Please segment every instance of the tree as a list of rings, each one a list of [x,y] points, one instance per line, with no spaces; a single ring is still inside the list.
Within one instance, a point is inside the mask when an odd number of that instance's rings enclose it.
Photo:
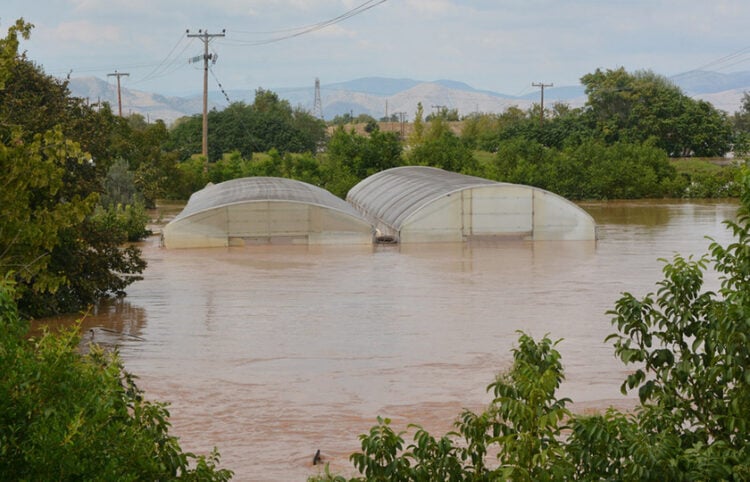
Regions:
[[[429,128],[423,136],[421,143],[412,147],[408,154],[407,159],[411,164],[436,167],[455,172],[461,172],[467,174],[474,174],[477,169],[477,163],[470,149],[463,143],[459,137],[452,133],[445,122],[440,117],[436,117],[430,124]]]
[[[291,108],[288,101],[279,99],[276,93],[262,89],[257,89],[253,105],[238,102],[232,103],[222,111],[212,110],[208,117],[209,129],[209,160],[214,162],[220,159],[226,153],[237,151],[245,158],[250,158],[253,153],[266,152],[273,148],[281,152],[314,152],[325,137],[325,123],[303,110]],[[170,132],[170,138],[166,145],[167,149],[179,151],[181,161],[200,151],[201,127],[200,115],[196,115],[177,122]]]
[[[445,121],[458,121],[459,117],[458,110],[454,108],[455,109],[449,109],[445,106],[441,106],[435,113],[428,114],[426,118],[425,117],[426,122],[430,122],[436,118],[440,118]]]
[[[424,114],[424,110],[421,102],[418,102],[414,120],[413,125],[413,129],[411,134],[409,138],[409,145],[417,145],[422,141],[422,137],[424,133],[424,122],[423,118]]]
[[[328,158],[332,160],[348,166],[356,177],[361,179],[380,171],[401,165],[402,147],[397,135],[392,132],[373,131],[369,136],[362,136],[353,131],[346,131],[343,127],[339,127],[334,132],[328,144]]]
[[[604,72],[599,69],[582,77],[581,82],[585,86],[588,97],[586,106],[597,130],[609,144],[618,141],[643,142],[652,137],[656,138],[657,146],[663,149],[671,156],[721,156],[731,148],[731,128],[728,118],[705,101],[694,100],[682,93],[680,89],[665,78],[648,71],[640,71],[630,74],[623,68]]]
[[[732,120],[734,130],[733,151],[737,157],[746,157],[750,151],[750,93],[744,91],[740,111],[734,113]]]
[[[572,199],[632,199],[668,195],[676,184],[676,170],[669,164],[666,154],[651,141],[643,144],[620,142],[609,145],[598,139],[583,140],[579,145],[574,143],[562,149],[548,148],[536,141],[517,138],[501,143],[495,157],[493,174],[501,181],[536,186]]]
[[[28,34],[30,26],[19,20],[0,43],[4,70],[0,74],[5,87],[0,93],[0,259],[0,276],[12,278],[18,284],[15,292],[24,313],[33,316],[80,309],[104,296],[123,294],[123,288],[137,279],[145,266],[136,247],[120,248],[127,238],[127,230],[120,226],[107,232],[92,215],[104,186],[104,178],[112,159],[108,157],[110,151],[111,125],[106,109],[96,112],[78,100],[70,98],[66,84],[46,75],[37,67],[13,50],[18,48],[17,35]],[[79,139],[101,157],[95,158],[83,151]]]
[[[59,129],[37,137],[34,141],[28,144],[19,138],[7,145],[0,143],[0,178],[2,187],[0,194],[0,274],[7,277],[10,272],[19,284],[19,296],[30,296],[35,293],[54,293],[67,282],[65,274],[51,271],[47,269],[52,261],[52,252],[59,243],[59,237],[63,231],[78,226],[93,209],[98,197],[92,193],[84,197],[78,196],[60,203],[60,194],[65,176],[64,161],[69,156],[83,163],[85,159],[73,143],[65,140]]]

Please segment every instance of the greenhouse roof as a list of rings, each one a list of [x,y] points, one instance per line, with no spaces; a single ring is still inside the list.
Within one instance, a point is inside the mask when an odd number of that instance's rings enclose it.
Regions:
[[[278,201],[306,203],[340,211],[360,219],[362,215],[349,204],[328,191],[310,184],[290,179],[270,177],[247,177],[228,181],[217,184],[210,184],[203,189],[192,194],[185,207],[179,215],[175,217],[174,221],[205,211],[234,204],[251,202]]]
[[[469,188],[482,186],[504,184],[482,178],[465,175],[425,166],[407,166],[389,169],[375,174],[365,179],[352,188],[347,195],[347,200],[365,212],[399,231],[403,222],[426,205],[443,196]]]

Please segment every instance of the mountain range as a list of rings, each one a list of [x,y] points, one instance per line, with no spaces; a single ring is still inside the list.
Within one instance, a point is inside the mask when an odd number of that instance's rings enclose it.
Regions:
[[[413,117],[418,102],[422,103],[426,115],[439,107],[457,110],[461,116],[474,112],[497,113],[515,105],[524,110],[540,100],[540,90],[530,88],[527,94],[514,96],[475,88],[463,82],[452,80],[423,81],[404,78],[367,77],[344,82],[321,85],[320,92],[323,116],[326,120],[347,113],[354,115],[367,114],[377,118],[402,112],[407,120]],[[688,95],[711,102],[715,107],[731,114],[739,110],[744,92],[750,91],[750,72],[722,73],[703,71],[692,71],[669,78]],[[123,114],[138,113],[150,120],[161,119],[170,124],[180,117],[202,113],[202,93],[185,96],[167,96],[121,87]],[[73,96],[87,99],[91,102],[108,101],[117,111],[117,89],[115,84],[95,77],[70,78],[69,87]],[[545,105],[561,101],[575,107],[583,105],[586,99],[583,85],[545,88]],[[307,87],[270,89],[293,105],[312,112],[315,98],[315,87],[313,82]],[[209,91],[209,109],[223,109],[231,101],[253,102],[255,90],[249,90]]]

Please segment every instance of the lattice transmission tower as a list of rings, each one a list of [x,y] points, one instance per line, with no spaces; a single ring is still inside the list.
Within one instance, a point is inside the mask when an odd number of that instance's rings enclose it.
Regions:
[[[322,109],[322,104],[320,90],[320,83],[319,78],[316,77],[315,80],[314,107],[313,105],[313,116],[314,116],[324,121]]]

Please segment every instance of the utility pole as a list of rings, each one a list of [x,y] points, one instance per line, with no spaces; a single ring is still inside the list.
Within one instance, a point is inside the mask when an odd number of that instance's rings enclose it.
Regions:
[[[401,133],[400,131],[401,137],[401,139],[404,139],[405,135],[405,118],[406,112],[399,112],[395,113],[398,114],[400,121],[400,125]]]
[[[447,107],[444,105],[432,105],[431,107],[436,110],[435,115],[435,117],[437,117],[443,112],[447,110]]]
[[[186,30],[187,38],[200,38],[204,44],[204,52],[203,56],[204,66],[203,93],[203,115],[202,138],[202,154],[208,163],[208,137],[207,139],[208,127],[207,117],[208,111],[207,107],[208,83],[208,77],[209,61],[212,57],[208,51],[209,42],[216,37],[225,37],[225,29],[222,29],[222,33],[218,34],[210,34],[206,31],[199,29],[197,34],[191,34],[189,30]]]
[[[553,86],[553,83],[546,84],[544,83],[536,83],[532,82],[532,86],[535,87],[540,87],[541,89],[541,96],[540,123],[540,127],[543,126],[544,116],[544,91],[545,87],[549,87]]]
[[[120,73],[115,70],[115,72],[107,74],[108,77],[114,76],[117,80],[117,88],[118,108],[119,116],[122,117],[122,104],[121,97],[120,78],[123,76],[129,76],[129,73]]]

